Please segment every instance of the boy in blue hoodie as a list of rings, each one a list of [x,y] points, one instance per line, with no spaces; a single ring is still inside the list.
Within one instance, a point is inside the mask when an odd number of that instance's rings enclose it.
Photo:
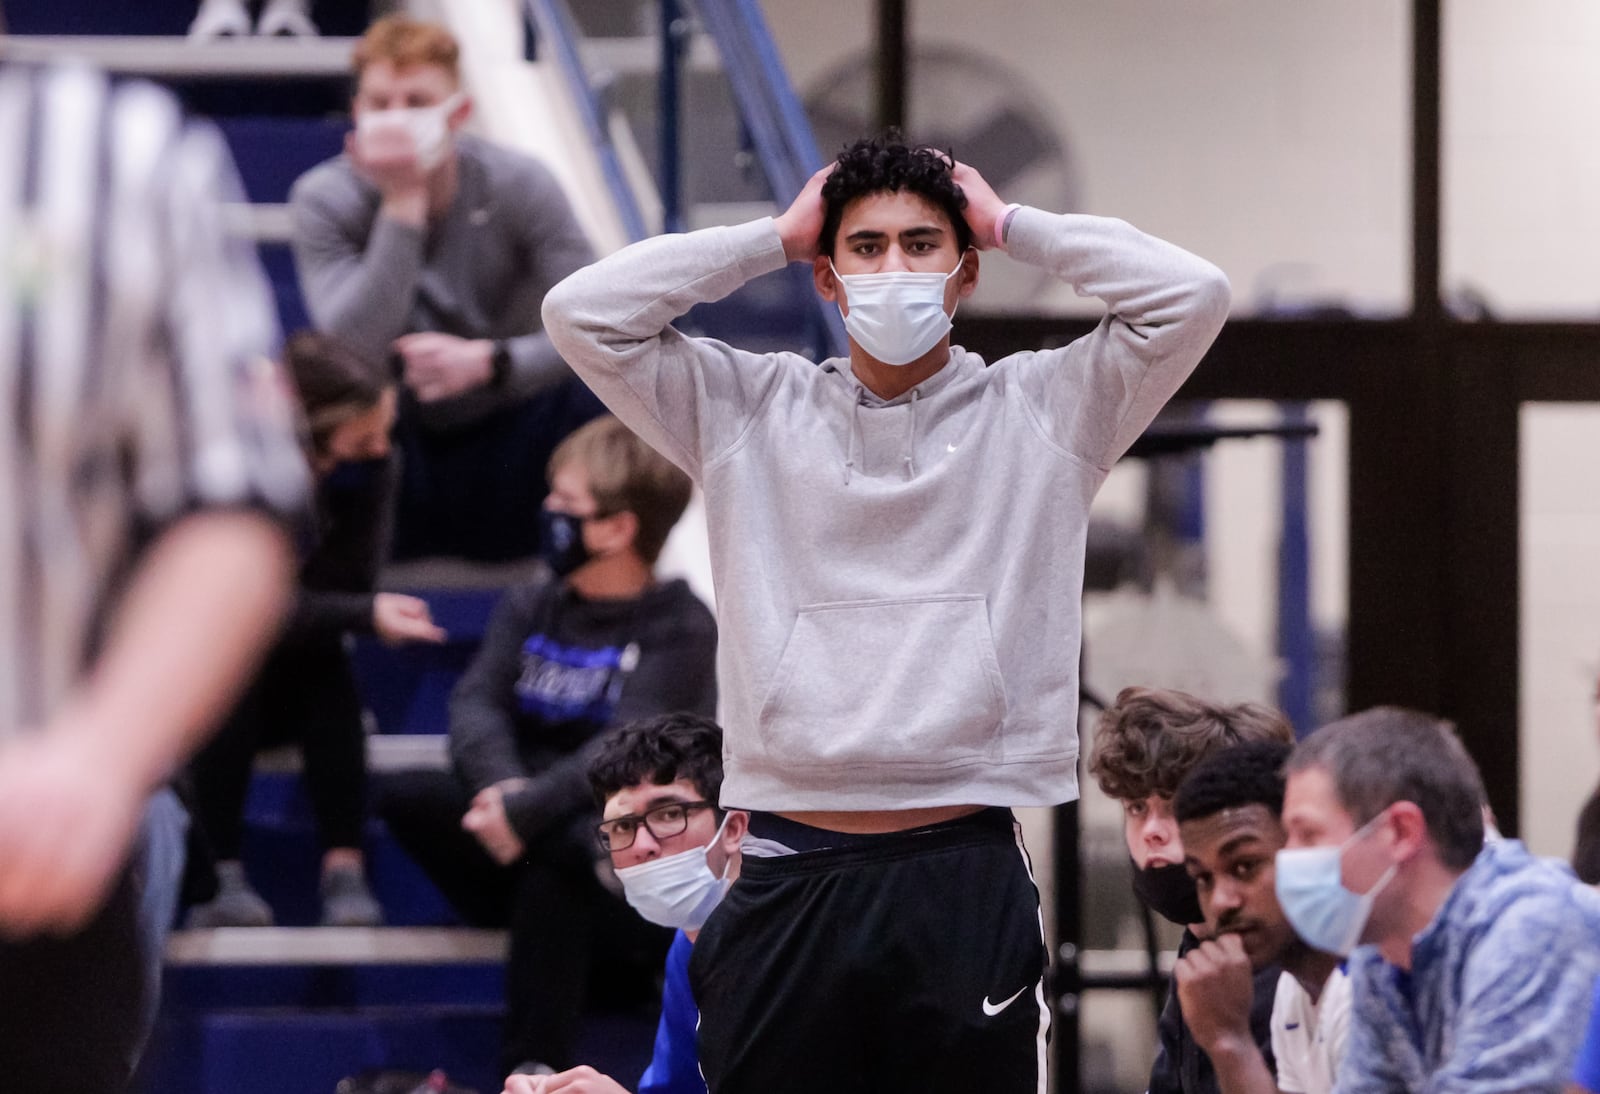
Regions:
[[[971,166],[892,140],[859,142],[816,175],[781,216],[641,242],[572,275],[545,298],[544,327],[564,357],[618,416],[703,485],[722,632],[718,669],[725,737],[724,806],[752,810],[751,833],[766,856],[746,855],[744,872],[697,942],[690,972],[701,1007],[701,1066],[714,1093],[795,1090],[1042,1091],[1047,1015],[1038,900],[1009,806],[1055,804],[1076,798],[1079,605],[1089,503],[1108,471],[1198,362],[1226,317],[1228,285],[1216,267],[1118,221],[1006,205]],[[1109,308],[1097,330],[1067,346],[986,362],[950,343],[950,316],[978,282],[980,249],[1047,269]],[[851,355],[817,364],[790,352],[755,354],[674,331],[673,319],[793,260],[811,266],[818,293],[841,307]]]

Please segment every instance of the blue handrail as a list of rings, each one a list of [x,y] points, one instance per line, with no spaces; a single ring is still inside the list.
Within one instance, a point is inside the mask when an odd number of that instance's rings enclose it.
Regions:
[[[535,41],[548,45],[573,94],[582,123],[599,159],[602,173],[629,239],[635,241],[645,238],[649,233],[637,200],[625,177],[605,120],[603,108],[591,83],[577,48],[578,29],[565,0],[525,0],[526,17],[535,34]]]
[[[757,158],[780,207],[789,204],[823,162],[802,105],[789,80],[757,0],[694,0],[704,26],[716,45]],[[837,309],[827,306],[807,289],[820,352],[844,355],[848,341]]]

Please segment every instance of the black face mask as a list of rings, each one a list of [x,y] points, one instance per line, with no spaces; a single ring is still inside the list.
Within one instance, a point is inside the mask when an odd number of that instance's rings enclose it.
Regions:
[[[593,556],[586,546],[583,537],[584,518],[540,508],[541,525],[540,554],[542,558],[558,578],[565,577],[590,561]]]
[[[1133,889],[1140,899],[1153,911],[1174,924],[1185,926],[1204,922],[1204,914],[1200,906],[1194,882],[1182,864],[1141,867],[1134,866]]]

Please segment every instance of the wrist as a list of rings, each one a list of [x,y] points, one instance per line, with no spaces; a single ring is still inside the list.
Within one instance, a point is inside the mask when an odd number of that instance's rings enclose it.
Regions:
[[[1210,1038],[1210,1043],[1202,1046],[1216,1065],[1221,1066],[1226,1062],[1236,1062],[1244,1060],[1252,1053],[1258,1053],[1259,1049],[1248,1032],[1229,1030],[1220,1032]]]
[[[999,211],[994,220],[993,237],[994,245],[1002,250],[1006,249],[1007,236],[1012,219],[1021,206],[1017,203],[1012,203],[1005,206]]]
[[[425,224],[427,211],[428,199],[426,188],[418,186],[383,191],[380,206],[380,215],[410,227],[420,227]]]
[[[817,256],[819,241],[816,234],[804,228],[797,230],[780,216],[774,220],[774,226],[779,235],[786,262],[810,262]]]

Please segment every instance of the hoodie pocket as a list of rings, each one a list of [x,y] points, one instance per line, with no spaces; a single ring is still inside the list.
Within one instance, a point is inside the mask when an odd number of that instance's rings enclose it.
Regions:
[[[937,763],[999,755],[998,730],[1007,713],[1004,690],[983,595],[959,595],[910,599],[862,601],[808,606],[800,609],[760,712],[759,730],[769,755],[778,762],[837,765],[860,762]]]

